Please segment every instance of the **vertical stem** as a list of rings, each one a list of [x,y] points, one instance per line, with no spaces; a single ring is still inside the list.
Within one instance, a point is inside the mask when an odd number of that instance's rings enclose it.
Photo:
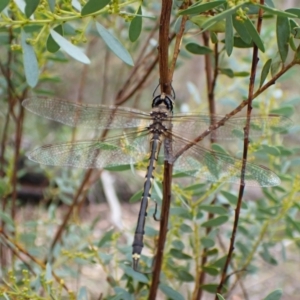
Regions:
[[[241,174],[241,179],[238,198],[237,205],[235,211],[235,215],[233,227],[227,258],[224,266],[217,292],[221,294],[223,286],[226,282],[227,276],[227,270],[230,263],[234,248],[235,239],[239,220],[240,209],[241,209],[243,195],[245,186],[244,177],[244,171],[246,167],[249,141],[249,134],[251,117],[252,105],[252,101],[254,97],[254,85],[255,81],[257,64],[258,60],[258,48],[254,43],[253,49],[252,62],[250,78],[248,94],[247,117],[247,121],[244,130],[244,139],[243,156],[243,160]],[[263,11],[260,7],[258,15],[257,29],[258,33],[260,33],[262,22],[262,17]],[[260,0],[260,4],[264,5],[264,0]],[[218,299],[216,295],[215,300]]]
[[[165,159],[164,168],[163,193],[162,214],[161,212],[160,229],[158,243],[154,267],[153,272],[152,282],[149,293],[149,299],[156,299],[157,291],[159,283],[161,269],[162,267],[163,254],[167,231],[171,197],[172,169],[172,165]],[[172,0],[162,0],[162,5],[160,22],[159,33],[159,61],[160,83],[162,93],[171,94],[171,84],[169,76],[168,56],[169,40],[169,36],[170,20],[172,5]]]

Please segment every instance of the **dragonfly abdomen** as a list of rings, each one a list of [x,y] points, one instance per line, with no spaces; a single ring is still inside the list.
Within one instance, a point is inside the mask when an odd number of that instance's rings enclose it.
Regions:
[[[143,241],[144,231],[145,222],[147,214],[147,207],[151,196],[152,182],[154,178],[153,173],[155,169],[157,161],[163,138],[163,134],[155,133],[150,141],[150,148],[151,152],[149,159],[149,164],[147,168],[147,172],[145,178],[144,186],[144,190],[142,195],[141,204],[137,225],[132,246],[133,246],[132,259],[133,257],[133,269],[137,270],[140,257],[142,249],[144,245]]]

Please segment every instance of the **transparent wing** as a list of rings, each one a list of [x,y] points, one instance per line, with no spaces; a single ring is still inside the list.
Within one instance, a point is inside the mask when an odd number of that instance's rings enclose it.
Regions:
[[[141,111],[133,109],[115,106],[94,105],[83,105],[70,102],[61,99],[37,97],[33,97],[24,100],[22,104],[26,109],[36,114],[49,119],[54,120],[72,127],[79,126],[90,128],[129,128],[138,127],[144,125],[146,126],[151,120],[149,113],[145,113]]]
[[[146,156],[149,151],[148,131],[142,131],[137,134],[136,132],[113,137],[104,141],[98,140],[82,141],[78,142],[53,145],[46,145],[38,148],[32,151],[28,154],[28,158],[41,164],[56,166],[62,166],[84,168],[101,168],[132,164],[139,162],[148,157]]]
[[[195,177],[215,182],[223,181],[225,182],[240,183],[242,164],[242,160],[233,157],[224,153],[215,152],[204,148],[197,144],[187,149],[175,160],[175,154],[190,142],[177,136],[173,135],[172,140],[172,149],[174,156],[169,156],[168,158],[169,162],[174,163],[174,172],[181,172]],[[280,184],[280,180],[277,175],[268,169],[262,166],[247,162],[244,172],[246,184],[250,186],[275,186]]]
[[[191,139],[201,135],[205,130],[209,129],[210,123],[210,116],[192,113],[186,114],[177,114],[172,117],[173,129],[179,136],[184,136]],[[250,138],[258,137],[270,133],[270,131],[277,132],[282,132],[291,127],[293,123],[289,118],[279,115],[268,115],[266,116],[252,116],[251,119],[250,132],[249,134]],[[244,134],[243,130],[246,124],[247,117],[232,117],[226,121],[223,125],[216,130],[214,130],[215,137],[221,139],[228,139],[243,138]],[[220,122],[225,116],[214,115],[213,117],[215,122]]]

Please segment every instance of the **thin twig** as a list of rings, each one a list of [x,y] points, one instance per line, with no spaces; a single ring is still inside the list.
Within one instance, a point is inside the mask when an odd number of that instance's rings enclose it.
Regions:
[[[244,171],[246,167],[247,157],[249,142],[249,135],[251,116],[252,106],[252,102],[254,98],[254,87],[257,67],[258,59],[258,47],[254,43],[253,49],[252,62],[250,78],[248,96],[249,101],[247,108],[247,118],[246,125],[244,129],[244,140],[243,157],[241,173],[241,178],[238,198],[237,205],[235,211],[235,216],[234,221],[230,243],[226,260],[222,273],[220,282],[217,290],[218,294],[222,292],[223,285],[226,283],[228,266],[229,266],[233,253],[236,234],[238,225],[241,206],[244,192],[245,184],[245,175]],[[257,28],[257,32],[260,33],[262,22],[263,11],[260,7],[258,15]],[[259,1],[263,6],[264,0]],[[219,299],[216,295],[215,300]]]

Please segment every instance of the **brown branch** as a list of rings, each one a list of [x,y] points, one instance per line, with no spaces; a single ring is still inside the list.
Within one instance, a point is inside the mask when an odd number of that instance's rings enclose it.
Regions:
[[[161,211],[160,228],[159,236],[152,279],[152,283],[150,287],[149,295],[148,299],[156,299],[163,259],[164,246],[167,234],[169,213],[170,208],[171,196],[172,170],[172,165],[165,159],[164,168],[163,193],[163,199]],[[161,9],[159,33],[159,46],[158,48],[160,84],[161,92],[170,95],[171,91],[171,85],[169,73],[168,59],[169,41],[169,37],[170,21],[172,5],[172,0],[163,0]]]
[[[245,184],[245,175],[244,171],[246,167],[247,157],[249,142],[249,134],[251,117],[252,107],[252,102],[254,98],[254,87],[257,67],[258,59],[258,47],[254,43],[253,49],[252,62],[250,78],[248,95],[247,118],[246,125],[244,129],[244,141],[243,158],[241,172],[241,178],[238,198],[237,205],[235,211],[235,216],[234,221],[230,243],[226,260],[222,273],[220,282],[217,290],[218,294],[222,292],[223,285],[226,283],[227,275],[227,271],[233,254],[236,234],[238,225],[241,206],[244,192]],[[259,34],[261,30],[263,10],[260,7],[258,15],[257,27],[257,31]],[[264,0],[259,0],[262,5],[264,4]],[[217,294],[214,300],[218,299]]]

